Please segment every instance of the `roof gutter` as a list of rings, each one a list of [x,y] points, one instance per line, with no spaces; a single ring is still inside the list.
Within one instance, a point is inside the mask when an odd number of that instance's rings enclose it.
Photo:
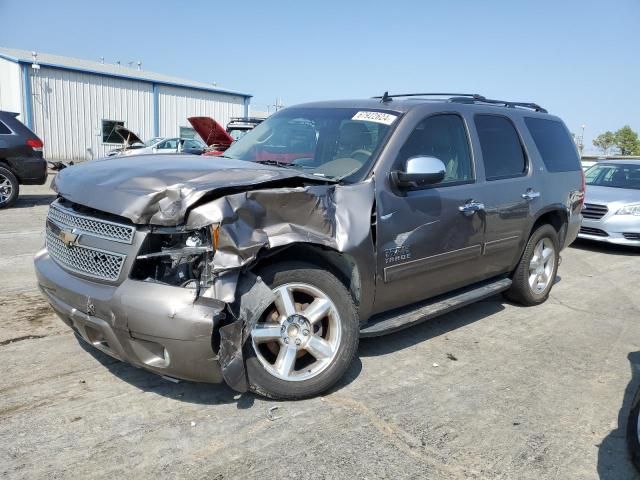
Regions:
[[[158,80],[143,78],[132,75],[114,73],[85,68],[56,64],[38,61],[38,64],[43,67],[61,70],[66,70],[114,78],[120,78],[144,82],[146,83],[183,88],[194,90],[233,95],[245,98],[252,98],[253,95],[241,92],[211,87],[188,85],[182,83],[176,82]],[[30,66],[33,62],[0,53],[1,58],[23,65]]]

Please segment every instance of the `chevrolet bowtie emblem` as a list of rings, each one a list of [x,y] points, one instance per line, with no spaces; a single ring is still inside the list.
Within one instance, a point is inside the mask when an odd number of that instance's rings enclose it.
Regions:
[[[81,235],[79,233],[75,233],[75,230],[60,229],[58,233],[58,238],[65,243],[68,247],[72,247],[78,245],[78,241]]]

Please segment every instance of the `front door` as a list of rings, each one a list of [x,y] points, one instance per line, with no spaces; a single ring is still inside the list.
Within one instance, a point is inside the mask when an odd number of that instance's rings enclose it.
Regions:
[[[474,202],[481,203],[482,185],[477,183],[467,130],[463,120],[458,114],[434,114],[420,121],[400,151],[395,168],[402,169],[409,157],[428,156],[439,158],[446,166],[446,176],[440,183],[423,188],[404,191],[380,188],[377,192],[377,266],[376,311],[382,311],[424,299],[473,283],[482,278],[481,255],[484,238],[484,215],[482,210],[460,210]]]

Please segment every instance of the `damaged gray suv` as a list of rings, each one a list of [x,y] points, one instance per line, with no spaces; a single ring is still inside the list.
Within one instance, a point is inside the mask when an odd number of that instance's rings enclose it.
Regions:
[[[344,375],[357,351],[359,337],[384,335],[503,291],[514,302],[532,306],[548,299],[559,263],[559,252],[574,240],[580,227],[584,185],[577,151],[563,122],[535,104],[491,100],[478,95],[389,95],[374,99],[306,104],[279,111],[231,146],[222,157],[145,156],[97,160],[65,169],[55,178],[56,201],[51,205],[46,223],[46,247],[34,258],[40,288],[58,315],[83,339],[108,355],[168,377],[213,383],[225,381],[238,392],[250,390],[273,398],[304,398],[324,392]]]

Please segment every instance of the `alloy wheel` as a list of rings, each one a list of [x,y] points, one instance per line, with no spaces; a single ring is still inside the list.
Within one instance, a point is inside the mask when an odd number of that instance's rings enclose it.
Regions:
[[[13,186],[8,178],[0,173],[0,204],[8,201],[11,197],[13,190]]]
[[[543,292],[553,280],[552,278],[555,266],[555,249],[551,239],[544,237],[535,246],[529,266],[529,276],[528,280],[530,288],[534,293],[539,294]]]
[[[261,322],[257,323],[251,332],[253,348],[257,358],[264,368],[273,376],[286,381],[299,381],[308,380],[318,375],[332,363],[339,349],[342,334],[341,318],[333,301],[323,292],[315,286],[304,283],[289,283],[273,288],[276,300],[267,310]]]

